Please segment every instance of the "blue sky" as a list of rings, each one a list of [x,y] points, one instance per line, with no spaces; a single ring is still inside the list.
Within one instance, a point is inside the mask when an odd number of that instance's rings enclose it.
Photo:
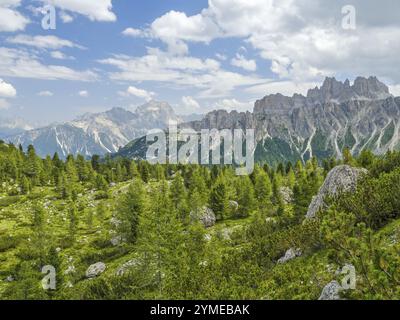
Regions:
[[[167,101],[180,113],[201,113],[217,108],[251,110],[255,100],[271,93],[281,92],[285,94],[303,93],[321,82],[325,76],[334,76],[339,79],[376,75],[388,84],[395,94],[400,93],[400,71],[393,66],[399,65],[400,35],[399,2],[391,0],[382,1],[364,0],[326,2],[322,0],[195,0],[151,0],[143,1],[121,0],[54,0],[50,1],[0,0],[0,116],[20,116],[32,122],[46,123],[69,120],[84,112],[96,112],[116,107],[133,108],[151,99]],[[41,8],[50,2],[56,10],[56,30],[43,30],[41,23],[44,16]],[[343,28],[343,20],[347,17],[347,11],[342,11],[345,4],[351,4],[355,10],[355,29]]]

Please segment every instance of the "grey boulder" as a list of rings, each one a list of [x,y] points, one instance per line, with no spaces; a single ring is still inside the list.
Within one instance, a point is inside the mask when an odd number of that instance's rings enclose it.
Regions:
[[[306,219],[314,218],[318,212],[326,207],[325,198],[329,196],[329,197],[336,198],[344,193],[357,191],[356,190],[357,185],[359,178],[368,173],[367,169],[358,168],[354,168],[347,165],[340,165],[331,170],[327,176],[317,195],[313,198],[306,215]]]

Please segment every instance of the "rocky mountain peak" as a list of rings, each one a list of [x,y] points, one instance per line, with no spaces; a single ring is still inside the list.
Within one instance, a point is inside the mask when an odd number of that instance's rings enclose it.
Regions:
[[[140,114],[145,113],[164,113],[173,114],[174,112],[172,108],[167,102],[161,101],[152,100],[148,102],[138,107],[137,106],[136,112]]]
[[[356,78],[353,85],[350,85],[350,81],[347,79],[343,82],[337,80],[333,77],[331,78],[327,77],[320,88],[317,87],[308,91],[307,100],[313,104],[332,102],[340,103],[355,100],[376,100],[385,99],[391,96],[389,92],[389,88],[375,77],[371,77],[367,78],[361,77]]]
[[[368,98],[369,99],[382,99],[390,96],[389,88],[385,84],[381,82],[375,77],[372,76],[368,78],[361,77],[357,77],[354,82],[353,89],[359,96]]]

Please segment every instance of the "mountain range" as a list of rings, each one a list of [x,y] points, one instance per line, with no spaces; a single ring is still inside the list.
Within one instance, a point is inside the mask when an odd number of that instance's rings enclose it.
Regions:
[[[100,113],[88,113],[72,121],[58,124],[54,124],[44,127],[26,131],[15,135],[9,136],[6,140],[17,145],[21,144],[26,149],[30,144],[34,145],[37,153],[41,156],[51,155],[57,152],[61,158],[65,158],[69,154],[75,155],[80,154],[89,157],[95,154],[102,155],[116,152],[135,138],[145,135],[148,130],[156,128],[164,129],[171,123],[180,123],[189,119],[198,118],[197,115],[182,117],[177,116],[169,104],[165,102],[152,101],[140,106],[133,112],[121,108],[114,108],[108,111]]]
[[[295,94],[290,97],[279,94],[269,95],[255,102],[253,112],[242,112],[219,110],[210,112],[201,120],[181,124],[180,128],[192,128],[197,131],[204,129],[218,129],[255,128],[256,140],[255,161],[273,163],[300,160],[305,161],[311,157],[316,156],[321,159],[333,156],[341,158],[344,147],[349,147],[353,154],[358,154],[364,149],[369,149],[378,154],[382,154],[388,150],[400,149],[399,131],[400,125],[400,97],[395,97],[389,92],[389,88],[375,77],[357,77],[352,85],[349,80],[342,82],[332,78],[326,78],[321,87],[317,87],[309,90],[306,96]],[[146,150],[145,139],[141,138],[133,141],[116,154],[133,158],[143,158]]]
[[[58,152],[59,156],[64,158],[69,154],[80,154],[89,157],[95,154],[104,155],[110,153],[120,156],[135,158],[144,158],[146,147],[145,136],[148,130],[156,128],[165,129],[171,124],[179,124],[179,128],[191,128],[197,131],[204,129],[240,129],[254,128],[256,135],[256,143],[255,160],[261,162],[275,163],[283,161],[305,161],[311,157],[326,158],[332,156],[341,158],[344,147],[349,147],[353,154],[359,154],[362,149],[369,149],[378,154],[382,154],[388,150],[400,149],[399,131],[400,127],[400,97],[395,97],[389,92],[389,88],[375,77],[357,77],[352,84],[349,80],[342,82],[332,78],[326,78],[322,85],[309,90],[306,95],[296,94],[290,97],[279,93],[268,95],[255,102],[253,112],[244,112],[216,110],[203,115],[178,116],[167,102],[151,101],[132,111],[117,107],[103,113],[88,113],[72,121],[30,130],[17,122],[5,129],[0,127],[0,137],[8,136],[6,140],[15,144],[21,144],[25,149],[30,144],[34,145],[39,155],[44,156]]]

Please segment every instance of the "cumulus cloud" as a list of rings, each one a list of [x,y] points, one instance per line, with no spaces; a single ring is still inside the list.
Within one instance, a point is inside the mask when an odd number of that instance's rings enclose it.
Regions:
[[[122,96],[123,96],[127,97],[132,96],[143,99],[147,101],[148,101],[152,100],[155,94],[154,92],[143,90],[145,89],[141,89],[134,86],[129,86],[126,91],[120,92],[118,93]]]
[[[174,56],[154,48],[150,48],[147,55],[139,57],[132,57],[124,55],[115,55],[107,59],[103,59],[99,61],[100,63],[113,66],[118,70],[110,74],[111,79],[125,81],[151,81],[164,82],[173,87],[180,88],[196,88],[201,90],[199,96],[204,98],[219,97],[224,97],[230,95],[231,91],[236,88],[242,86],[248,86],[262,83],[266,80],[253,76],[248,76],[222,69],[219,62],[213,59],[201,59],[189,56]]]
[[[183,96],[181,100],[183,109],[189,112],[195,112],[200,110],[200,105],[193,97],[189,96]]]
[[[50,97],[54,95],[53,92],[46,90],[45,91],[41,91],[37,93],[38,96],[45,97]]]
[[[64,11],[61,11],[59,14],[60,17],[63,23],[70,23],[74,21],[74,17],[73,16],[69,14]]]
[[[139,36],[143,35],[143,34],[142,30],[133,28],[126,28],[122,33],[123,35],[133,37],[139,37]]]
[[[94,72],[90,70],[79,71],[60,65],[49,65],[43,64],[37,56],[24,50],[16,49],[12,49],[4,47],[0,47],[0,76],[4,76],[35,79],[52,80],[64,80],[87,81],[95,81],[99,76]]]
[[[117,20],[116,15],[112,11],[112,1],[110,0],[73,0],[52,0],[50,3],[60,8],[64,11],[68,11],[80,14],[85,16],[89,18],[90,20],[95,21],[113,22]],[[46,4],[50,1],[46,0],[41,1]]]
[[[310,82],[319,80],[326,75],[349,76],[373,74],[383,78],[387,78],[396,83],[400,82],[400,70],[392,67],[400,63],[399,51],[400,47],[400,21],[398,17],[400,2],[388,0],[377,2],[373,0],[360,1],[356,0],[341,1],[307,0],[208,0],[208,7],[197,14],[189,16],[182,12],[170,11],[153,21],[147,31],[152,36],[165,42],[168,46],[172,43],[184,46],[191,42],[208,43],[217,38],[235,37],[242,39],[251,45],[259,53],[260,57],[270,62],[272,71],[278,78],[285,80]],[[343,16],[341,8],[349,3],[356,7],[357,21],[357,30],[344,30],[341,25]],[[243,59],[235,57],[234,64],[243,63]],[[248,68],[253,69],[254,65],[248,64]]]
[[[19,35],[16,36],[7,38],[7,42],[14,44],[18,44],[28,46],[30,46],[42,49],[58,49],[66,47],[69,48],[76,48],[83,49],[85,48],[70,41],[51,35],[49,36],[41,36]]]
[[[26,26],[29,22],[29,19],[25,17],[19,12],[17,10],[21,3],[21,0],[2,0],[0,3],[0,32],[12,32],[24,30]]]
[[[51,51],[50,54],[51,57],[55,59],[64,60],[74,60],[75,58],[71,56],[69,56],[60,51]]]
[[[222,61],[226,61],[227,60],[227,56],[223,54],[217,53],[215,55],[216,58]]]
[[[256,71],[257,67],[256,61],[254,60],[247,60],[243,55],[239,54],[237,54],[235,58],[231,59],[231,65],[241,68],[248,71]]]
[[[11,98],[15,97],[17,94],[17,92],[15,88],[10,84],[6,82],[2,79],[0,77],[0,97]]]

